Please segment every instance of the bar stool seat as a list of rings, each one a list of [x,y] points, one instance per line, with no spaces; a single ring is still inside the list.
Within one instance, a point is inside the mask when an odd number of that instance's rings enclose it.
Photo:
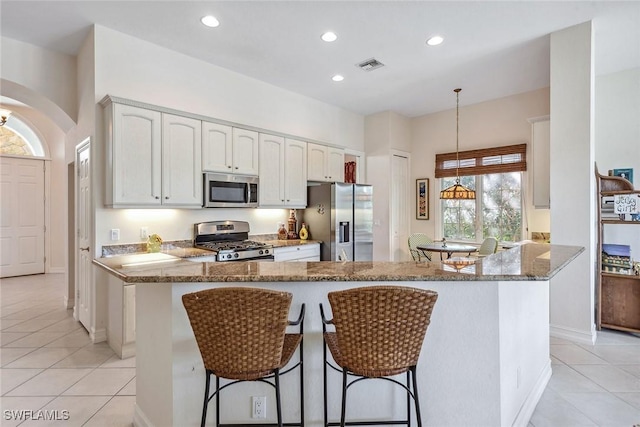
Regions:
[[[433,291],[399,286],[370,286],[328,293],[328,297],[334,318],[327,320],[322,303],[320,309],[323,323],[324,353],[324,426],[405,424],[409,426],[411,418],[410,402],[413,398],[418,426],[422,425],[416,374],[416,367],[433,308],[437,299],[437,293]],[[350,386],[362,380],[372,378],[381,378],[401,386],[407,393],[407,419],[383,421],[346,421],[346,411],[347,391]],[[328,367],[342,373],[342,397],[340,422],[330,422],[327,405],[328,385]],[[404,384],[392,377],[406,372],[406,383]],[[337,367],[328,360],[328,348]],[[326,330],[328,325],[335,326],[335,332]],[[354,379],[348,383],[349,376]]]
[[[209,401],[216,396],[216,426],[229,426],[235,424],[220,424],[220,391],[229,386],[246,381],[259,381],[270,385],[275,388],[277,419],[278,426],[283,427],[280,385],[280,376],[298,368],[300,372],[300,421],[286,425],[304,426],[303,336],[305,305],[302,304],[298,320],[289,321],[288,316],[292,298],[291,293],[256,288],[229,287],[211,289],[183,295],[182,300],[204,363],[206,378],[201,426],[205,425]],[[299,349],[299,360],[291,367],[283,372],[295,353]],[[287,326],[299,326],[299,333],[286,333]],[[210,395],[210,384],[211,376],[215,376],[215,391]],[[221,387],[220,382],[221,378],[229,381]]]

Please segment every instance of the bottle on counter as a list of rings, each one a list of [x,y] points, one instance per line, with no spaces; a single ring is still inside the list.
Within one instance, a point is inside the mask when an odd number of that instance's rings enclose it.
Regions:
[[[278,240],[286,240],[287,238],[287,231],[285,228],[285,227],[284,223],[280,223],[280,225],[278,231]]]
[[[301,226],[301,228],[299,232],[299,236],[301,240],[307,240],[309,236],[309,234],[305,223],[303,222]]]
[[[288,220],[288,234],[287,238],[290,239],[298,239],[297,226],[297,221],[295,213],[295,209],[291,209],[290,214],[290,216]]]

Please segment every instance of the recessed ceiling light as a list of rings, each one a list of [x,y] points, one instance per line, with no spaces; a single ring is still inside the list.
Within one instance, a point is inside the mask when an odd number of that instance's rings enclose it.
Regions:
[[[345,78],[341,75],[334,75],[332,78],[333,81],[338,82],[345,80],[343,79]]]
[[[336,40],[337,39],[337,35],[335,33],[328,31],[330,32],[325,32],[321,37],[323,41],[328,42],[332,42]]]
[[[219,22],[216,17],[215,17],[211,15],[208,15],[201,18],[201,21],[205,26],[210,27],[215,27],[219,26]]]
[[[435,46],[440,44],[444,41],[443,37],[437,35],[428,39],[426,43],[430,46]]]

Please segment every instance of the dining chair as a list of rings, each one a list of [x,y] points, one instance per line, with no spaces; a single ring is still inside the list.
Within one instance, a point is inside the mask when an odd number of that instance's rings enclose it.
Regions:
[[[431,243],[434,241],[425,234],[421,233],[414,233],[409,236],[408,241],[409,250],[412,257],[414,261],[425,261],[423,260],[431,261],[432,257],[431,252],[418,249],[417,248],[418,245]]]
[[[220,427],[220,392],[229,386],[246,381],[258,381],[271,385],[275,389],[277,420],[278,426],[283,427],[280,385],[280,376],[299,367],[300,376],[300,422],[286,424],[304,427],[303,329],[305,307],[303,303],[298,319],[294,321],[287,321],[292,298],[290,293],[250,287],[223,287],[185,294],[182,298],[205,368],[206,380],[201,421],[201,426],[205,426],[208,404],[215,396],[216,426]],[[286,370],[281,371],[288,364],[297,348],[300,355],[297,362]],[[299,333],[286,333],[287,326],[299,326]],[[215,391],[209,396],[211,376],[215,376]],[[221,387],[220,382],[221,378],[229,381]]]
[[[438,294],[433,291],[407,287],[382,285],[356,288],[341,291],[329,292],[328,297],[331,307],[333,318],[327,319],[321,302],[320,309],[323,324],[324,352],[324,426],[405,424],[409,427],[411,418],[411,399],[413,399],[418,427],[422,426],[416,369],[422,346]],[[407,419],[395,420],[356,421],[346,422],[346,414],[347,390],[353,385],[365,379],[384,379],[402,387],[407,392]],[[328,367],[342,373],[342,393],[340,422],[330,422],[327,408],[328,384]],[[393,377],[407,373],[404,383]],[[336,366],[328,360],[327,349],[329,350]],[[333,325],[335,331],[331,332],[327,330],[327,325]],[[348,382],[350,376],[352,381]]]
[[[493,237],[488,237],[484,239],[482,244],[476,254],[479,257],[490,255],[496,253],[498,245],[497,239]]]

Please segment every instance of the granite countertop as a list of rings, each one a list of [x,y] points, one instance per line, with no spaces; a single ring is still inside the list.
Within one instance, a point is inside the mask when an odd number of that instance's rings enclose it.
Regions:
[[[542,244],[526,244],[479,259],[474,263],[458,270],[445,262],[331,262],[327,261],[321,262],[194,262],[178,259],[171,262],[123,267],[121,257],[98,258],[92,262],[126,282],[131,283],[214,282],[275,282],[362,281],[503,281],[548,280],[583,251],[584,247]]]

